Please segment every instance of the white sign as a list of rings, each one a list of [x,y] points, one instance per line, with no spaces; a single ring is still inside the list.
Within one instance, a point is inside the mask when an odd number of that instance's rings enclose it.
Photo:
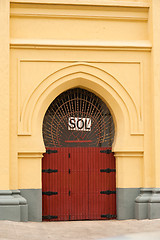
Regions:
[[[91,119],[89,118],[83,118],[73,117],[69,117],[68,120],[68,130],[72,130],[83,131],[91,131]]]

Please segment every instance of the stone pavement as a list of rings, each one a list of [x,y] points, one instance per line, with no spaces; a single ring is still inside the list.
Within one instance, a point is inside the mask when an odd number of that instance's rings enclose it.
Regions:
[[[116,237],[111,238],[107,238],[99,239],[100,240],[106,240],[104,239],[111,240],[159,240],[160,238],[160,232],[147,232],[143,233],[136,233],[124,235]]]
[[[5,240],[9,239],[18,240],[51,240],[49,239],[58,240],[66,240],[71,239],[69,240],[102,239],[106,239],[108,240],[113,237],[116,237],[115,240],[130,240],[137,239],[135,240],[144,239],[153,239],[155,240],[160,239],[160,219],[156,220],[125,220],[121,221],[115,220],[105,221],[79,221],[57,222],[44,222],[40,223],[36,222],[20,222],[4,221],[0,221],[0,240]],[[130,233],[140,233],[138,234],[132,234]]]

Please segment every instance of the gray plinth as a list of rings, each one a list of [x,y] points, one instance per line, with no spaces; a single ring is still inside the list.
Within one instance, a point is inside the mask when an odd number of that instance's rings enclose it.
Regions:
[[[27,204],[27,203],[25,199],[24,199],[20,196],[18,191],[16,190],[13,191],[9,190],[0,190],[0,220],[4,220],[19,221],[23,221],[24,210],[22,210],[22,206],[23,204],[25,209]],[[25,215],[25,221],[27,221],[27,217]]]
[[[12,190],[12,196],[19,201],[20,209],[20,218],[22,222],[28,221],[28,205],[26,199],[20,195],[20,190]]]
[[[42,220],[42,190],[40,189],[20,189],[21,195],[22,196],[27,200],[28,206],[28,220],[31,221],[41,222]]]
[[[148,217],[148,203],[151,197],[152,193],[152,188],[143,188],[141,189],[140,190],[140,195],[136,198],[135,203],[135,218],[138,220],[147,219]]]
[[[151,219],[159,219],[160,217],[160,188],[157,188],[153,189],[153,192],[149,201],[148,206],[148,218]]]
[[[135,217],[134,203],[136,198],[139,194],[140,193],[140,189],[138,188],[118,188],[116,189],[117,203],[117,219],[120,220],[130,219],[134,219]]]

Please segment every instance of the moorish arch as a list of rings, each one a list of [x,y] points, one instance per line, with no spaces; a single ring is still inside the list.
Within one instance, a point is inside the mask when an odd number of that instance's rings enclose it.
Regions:
[[[129,140],[130,134],[139,132],[139,118],[138,111],[136,107],[134,102],[131,97],[118,80],[111,75],[105,71],[101,69],[91,65],[83,63],[76,63],[63,68],[50,75],[40,83],[37,87],[28,98],[25,103],[22,109],[21,118],[19,125],[19,135],[32,135],[33,137],[39,135],[39,142],[36,147],[36,142],[35,145],[35,149],[40,148],[41,152],[45,151],[42,134],[42,125],[44,116],[46,111],[48,107],[55,98],[60,94],[68,89],[78,87],[83,88],[90,91],[94,93],[101,98],[111,111],[116,129],[115,134],[114,149],[120,149],[126,144],[130,144]]]
[[[87,90],[80,88],[72,88],[62,93],[53,100],[46,112],[43,122],[43,137],[46,149],[42,162],[42,220],[47,221],[86,220],[107,220],[116,218],[116,170],[114,154],[112,151],[112,145],[114,140],[115,130],[112,116],[106,104],[95,94]]]

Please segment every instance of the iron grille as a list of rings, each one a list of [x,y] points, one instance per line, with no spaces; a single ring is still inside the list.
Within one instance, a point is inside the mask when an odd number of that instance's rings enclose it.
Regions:
[[[43,136],[46,147],[96,147],[111,147],[114,139],[114,125],[112,117],[110,112],[108,108],[104,102],[97,96],[93,93],[83,89],[79,88],[75,88],[66,91],[59,95],[50,105],[45,115],[43,123]]]

